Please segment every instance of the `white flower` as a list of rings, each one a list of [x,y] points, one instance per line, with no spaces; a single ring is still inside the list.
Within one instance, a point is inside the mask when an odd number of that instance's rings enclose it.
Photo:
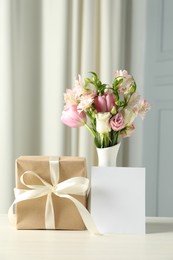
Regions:
[[[109,120],[111,116],[110,112],[105,112],[107,113],[98,113],[95,115],[96,119],[96,129],[98,133],[102,134],[107,133],[111,131],[111,126],[110,128]]]

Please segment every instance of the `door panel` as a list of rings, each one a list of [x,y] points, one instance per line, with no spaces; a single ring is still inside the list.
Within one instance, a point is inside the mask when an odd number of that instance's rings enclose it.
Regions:
[[[147,37],[146,52],[145,95],[152,105],[152,110],[147,115],[144,130],[144,161],[147,171],[146,181],[147,189],[146,191],[147,215],[162,216],[173,216],[173,147],[173,67],[173,17],[172,13],[173,7],[173,0],[148,0],[147,15]]]

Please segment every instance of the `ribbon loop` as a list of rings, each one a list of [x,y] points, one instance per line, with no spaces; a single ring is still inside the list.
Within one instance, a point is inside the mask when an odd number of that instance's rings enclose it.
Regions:
[[[74,177],[59,183],[56,187],[55,193],[56,195],[61,194],[69,194],[82,195],[86,195],[86,193],[88,189],[89,184],[89,180],[87,178],[81,177]]]

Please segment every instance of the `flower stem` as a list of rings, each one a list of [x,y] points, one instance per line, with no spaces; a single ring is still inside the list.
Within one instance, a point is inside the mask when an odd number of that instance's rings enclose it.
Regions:
[[[95,138],[95,133],[92,128],[90,128],[88,124],[83,125],[88,129],[94,138]]]

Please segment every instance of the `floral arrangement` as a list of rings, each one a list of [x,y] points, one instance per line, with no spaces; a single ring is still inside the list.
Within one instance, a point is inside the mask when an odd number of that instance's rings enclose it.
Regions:
[[[149,103],[144,98],[143,100],[136,91],[136,84],[134,78],[125,70],[120,70],[115,72],[113,81],[111,85],[102,83],[95,72],[91,72],[91,78],[85,78],[83,81],[80,75],[79,75],[77,80],[75,80],[75,85],[73,89],[67,89],[64,95],[65,106],[61,118],[62,122],[72,128],[78,128],[84,125],[89,130],[94,138],[95,144],[97,148],[103,148],[116,145],[120,141],[119,139],[131,136],[135,129],[134,122],[135,118],[139,115],[143,120],[146,113],[151,107]]]

